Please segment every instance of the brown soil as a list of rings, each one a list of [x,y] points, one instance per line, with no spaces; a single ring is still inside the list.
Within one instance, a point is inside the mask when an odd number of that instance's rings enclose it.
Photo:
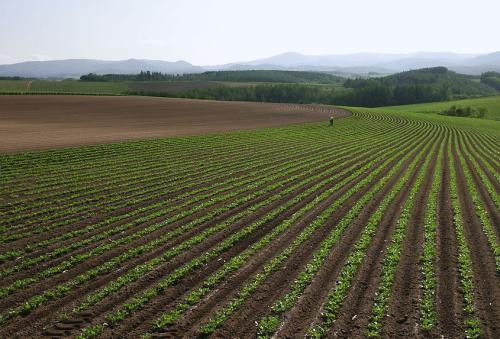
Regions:
[[[38,149],[43,149],[135,139],[182,135],[194,135],[245,129],[282,126],[292,124],[317,121],[327,121],[330,114],[345,116],[347,112],[318,105],[304,105],[238,102],[206,101],[186,99],[125,96],[44,96],[7,96],[0,96],[0,153],[15,152]]]
[[[380,278],[380,273],[386,249],[390,242],[396,223],[399,218],[402,208],[413,184],[423,163],[424,157],[422,157],[416,168],[405,185],[399,192],[388,207],[382,219],[379,224],[378,231],[374,236],[371,244],[366,253],[365,259],[353,281],[352,286],[343,304],[344,305],[339,314],[338,319],[329,333],[336,336],[349,338],[356,337],[363,337],[363,333],[368,323]],[[426,175],[431,175],[434,168],[437,155],[437,152],[434,152],[428,169]],[[431,151],[433,144],[437,141],[434,139],[427,144],[427,152]]]
[[[414,204],[403,244],[403,248],[395,279],[391,296],[391,300],[388,312],[389,317],[385,318],[384,334],[389,337],[394,338],[403,338],[414,337],[418,335],[420,331],[418,327],[419,321],[419,308],[420,290],[419,285],[420,279],[419,262],[422,251],[423,235],[423,221],[427,204],[426,204],[432,181],[433,180],[426,180],[416,195]]]
[[[459,337],[464,333],[463,318],[463,298],[459,291],[458,253],[457,246],[457,241],[454,229],[452,208],[449,187],[450,182],[449,163],[449,153],[446,151],[443,158],[441,184],[439,195],[437,216],[439,224],[437,231],[437,276],[438,288],[436,297],[437,301],[437,309],[439,328],[440,333],[451,338],[455,338]]]
[[[458,145],[454,145],[452,152],[454,158],[457,175],[457,185],[462,211],[463,223],[471,257],[476,298],[475,303],[477,310],[477,315],[481,322],[481,328],[483,332],[483,336],[487,338],[496,338],[495,333],[500,333],[500,316],[499,312],[500,308],[500,276],[496,270],[494,257],[485,235],[482,229],[481,223],[476,214],[472,199],[467,189],[467,185],[464,173],[459,161],[458,154]]]

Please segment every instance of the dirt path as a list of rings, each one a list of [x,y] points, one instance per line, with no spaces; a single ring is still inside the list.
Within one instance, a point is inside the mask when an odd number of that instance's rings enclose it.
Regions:
[[[126,140],[181,135],[195,135],[245,129],[282,126],[307,122],[326,121],[331,114],[339,117],[349,115],[346,111],[326,106],[315,105],[282,104],[247,102],[229,102],[202,100],[125,96],[35,96],[0,96],[0,153],[12,153],[21,151],[62,147]]]

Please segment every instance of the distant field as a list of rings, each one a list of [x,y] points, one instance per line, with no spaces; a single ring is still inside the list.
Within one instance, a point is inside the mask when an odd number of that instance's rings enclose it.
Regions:
[[[176,94],[195,89],[205,89],[227,87],[244,87],[269,84],[274,85],[281,84],[276,82],[245,82],[223,81],[127,81],[105,82],[75,81],[37,80],[32,81],[24,80],[0,80],[0,93],[63,93],[86,94],[125,94],[129,91],[135,92],[164,93]],[[316,84],[310,83],[302,85],[326,88],[342,88],[342,84]]]
[[[127,85],[129,90],[134,91],[155,92],[159,93],[163,92],[175,94],[186,91],[194,89],[216,88],[221,87],[245,87],[249,86],[254,85],[253,83],[237,82],[202,81],[135,81],[133,82],[128,82]]]
[[[128,90],[127,84],[122,82],[92,82],[70,81],[35,80],[31,81],[27,80],[0,80],[0,92],[7,93],[58,93],[92,94],[121,94]]]
[[[494,96],[481,98],[469,99],[442,102],[418,104],[398,106],[391,106],[378,108],[376,109],[381,111],[404,112],[408,112],[421,113],[436,114],[445,110],[454,105],[465,107],[466,106],[470,106],[475,108],[482,107],[486,108],[487,112],[484,119],[496,120],[500,120],[500,95],[497,96]]]

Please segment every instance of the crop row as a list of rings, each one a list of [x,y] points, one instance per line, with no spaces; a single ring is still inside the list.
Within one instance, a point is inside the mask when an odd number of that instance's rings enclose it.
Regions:
[[[129,303],[125,304],[121,310],[113,314],[108,315],[107,319],[107,323],[115,323],[122,320],[123,318],[135,309],[139,307],[156,295],[163,288],[177,281],[177,279],[171,280],[168,278],[164,280],[155,288],[147,290],[143,293],[141,297],[137,297],[132,299]],[[97,325],[94,327],[92,327],[85,331],[86,334],[88,334],[100,331],[102,325]],[[173,276],[177,276],[175,272],[184,272],[182,268],[180,268],[172,273]],[[197,265],[199,261],[195,260],[187,265]],[[283,209],[289,202],[287,204],[279,207],[279,211]],[[206,255],[210,255],[214,252],[210,252]],[[224,246],[224,242],[223,244],[220,246]]]

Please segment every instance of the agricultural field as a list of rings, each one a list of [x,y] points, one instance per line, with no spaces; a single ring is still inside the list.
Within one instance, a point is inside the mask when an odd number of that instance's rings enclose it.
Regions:
[[[500,95],[493,96],[478,98],[449,101],[429,103],[386,107],[382,108],[381,111],[391,111],[396,112],[400,111],[431,114],[437,114],[449,108],[450,106],[455,105],[461,107],[465,107],[469,106],[473,108],[485,108],[487,111],[484,118],[492,120],[500,120]]]
[[[46,93],[57,94],[66,94],[68,93],[77,94],[112,95],[122,94],[128,90],[127,84],[122,82],[84,82],[73,80],[58,81],[52,80],[0,80],[0,93],[5,94],[22,94],[26,93],[35,94],[42,94]]]
[[[177,95],[188,92],[195,89],[200,90],[223,88],[239,88],[252,87],[260,85],[285,85],[290,83],[268,82],[218,81],[210,80],[188,80],[152,81],[128,81],[124,80],[116,81],[89,81],[67,80],[0,80],[0,94],[69,94],[92,95],[124,95],[132,93],[137,93],[173,95]],[[307,83],[307,86],[318,89],[330,89],[334,88],[342,90],[343,86],[339,83],[329,84]]]
[[[495,338],[500,332],[500,173],[500,122],[380,109],[352,109],[352,115],[336,118],[332,128],[326,123],[330,112],[322,112],[325,121],[278,127],[195,136],[176,137],[2,155],[0,161],[0,337],[77,337],[81,338],[238,337],[248,338],[287,337],[478,337]]]
[[[195,89],[217,88],[226,87],[247,87],[255,84],[242,82],[196,81],[135,81],[133,82],[128,82],[127,85],[130,91],[157,93],[168,93],[175,94]]]
[[[288,125],[327,119],[330,107],[320,105],[308,105],[209,101],[131,96],[65,96],[45,95],[38,96],[4,95],[0,97],[0,152],[14,152],[108,142],[178,135],[204,134],[217,132]]]

